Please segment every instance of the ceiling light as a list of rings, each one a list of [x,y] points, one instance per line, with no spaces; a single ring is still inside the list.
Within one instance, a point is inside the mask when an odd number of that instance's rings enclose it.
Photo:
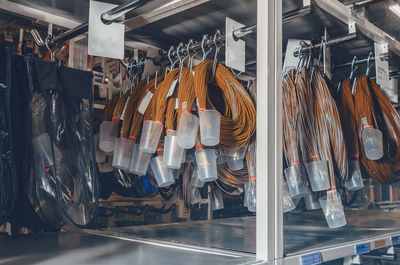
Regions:
[[[389,6],[389,10],[390,10],[398,16],[400,17],[400,5],[398,4],[393,4]]]

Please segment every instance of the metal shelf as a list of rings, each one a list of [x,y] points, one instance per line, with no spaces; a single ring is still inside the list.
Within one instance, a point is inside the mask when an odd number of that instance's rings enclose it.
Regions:
[[[356,247],[360,245],[364,247],[367,243],[369,251],[381,248],[387,248],[394,244],[400,243],[397,238],[400,234],[400,213],[372,210],[347,210],[346,215],[348,225],[339,229],[329,229],[321,211],[288,214],[284,215],[284,249],[286,253],[282,264],[302,264],[301,258],[310,255],[318,255],[323,262],[356,255]],[[254,256],[256,251],[256,217],[243,217],[203,221],[176,223],[172,224],[117,228],[106,230],[91,232],[96,234],[128,239],[145,240],[151,242],[184,246],[191,248],[198,248],[214,250],[218,250],[224,253],[237,253],[237,255]]]
[[[247,257],[233,254],[211,252],[207,250],[192,249],[181,246],[173,246],[153,243],[140,240],[125,240],[79,232],[62,232],[58,233],[45,233],[11,237],[5,236],[0,236],[0,264],[16,265],[23,264],[29,265],[38,264],[56,264],[60,265],[79,264],[94,264],[98,265],[119,264],[158,264],[173,265],[188,264],[188,257],[190,260],[190,264],[196,265],[211,264],[262,264],[251,257]]]

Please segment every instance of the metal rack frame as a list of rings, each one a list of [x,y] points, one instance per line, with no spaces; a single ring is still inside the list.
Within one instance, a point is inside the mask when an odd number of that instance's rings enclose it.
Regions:
[[[282,99],[281,88],[282,50],[282,0],[257,0],[257,81],[258,101],[264,103],[257,106],[257,177],[257,208],[256,227],[257,231],[256,246],[256,255],[257,259],[266,261],[271,264],[301,264],[304,256],[315,254],[320,255],[322,262],[356,255],[356,247],[361,244],[370,244],[371,249],[389,247],[395,243],[399,243],[400,230],[397,232],[350,242],[341,246],[328,246],[308,252],[290,256],[284,253],[283,238],[283,227],[282,198],[281,190],[282,186],[282,112],[281,103]],[[352,34],[358,30],[365,36],[380,44],[387,44],[389,49],[400,56],[400,42],[375,26],[367,20],[336,0],[312,0],[310,4],[316,6],[342,21]],[[209,1],[210,0],[181,0],[169,6],[165,6],[161,9],[143,14],[126,21],[128,31],[137,28]],[[4,0],[0,0],[0,9],[6,9],[10,12],[18,13],[68,28],[73,28],[79,25],[79,22],[61,18],[47,13]]]

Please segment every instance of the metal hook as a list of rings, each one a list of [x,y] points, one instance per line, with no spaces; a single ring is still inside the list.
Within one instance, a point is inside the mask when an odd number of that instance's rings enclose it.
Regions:
[[[313,66],[310,79],[310,83],[312,83],[314,71],[316,66],[317,67],[319,68],[320,63],[323,49],[324,42],[324,38],[322,38],[321,41],[320,45],[319,54],[318,58],[317,65],[314,65],[314,68]]]
[[[304,56],[304,54],[302,52],[303,47],[305,44],[305,42],[304,41],[300,41],[299,45],[300,45],[298,54],[299,60],[297,66],[296,70],[297,69],[298,71],[301,64],[302,60]]]
[[[156,70],[155,75],[155,79],[154,88],[156,91],[157,87],[157,83],[158,75],[158,70]]]
[[[218,62],[218,55],[221,48],[224,44],[218,46],[217,41],[217,36],[220,36],[221,34],[222,33],[218,30],[217,30],[214,36],[213,41],[216,49],[215,53],[213,66],[212,71],[212,77],[210,81],[214,80],[215,75],[216,71],[216,69]]]
[[[189,50],[190,46],[194,43],[198,43],[192,40],[194,39],[190,39],[187,47],[188,59],[189,59],[188,63],[189,69],[190,67],[190,72],[192,72],[193,66],[194,57],[197,55],[198,51],[196,51],[192,54],[190,54],[190,48]]]
[[[186,50],[187,53],[189,57],[189,61],[191,59],[190,52],[190,47],[194,42],[194,40],[192,39],[190,39],[187,45]]]
[[[336,94],[338,94],[341,86],[342,81],[341,83],[341,80],[338,84],[338,85],[337,89]]]
[[[374,63],[374,62],[373,60],[371,64],[371,59],[373,55],[373,52],[371,51],[368,56],[367,63],[367,67],[366,76],[369,77],[370,70],[372,66]]]
[[[55,52],[53,52],[49,46],[49,41],[50,41],[52,37],[51,35],[47,35],[46,39],[45,40],[45,45],[49,52],[51,57],[51,61],[54,62],[55,60]]]
[[[205,36],[204,34],[202,40],[201,45],[202,53],[203,53],[202,57],[202,61],[206,61],[205,60],[208,54],[212,51],[212,47],[210,47],[208,51],[205,51],[205,46],[204,48],[205,43],[206,39],[207,41],[208,35],[205,34]]]
[[[357,56],[354,56],[353,61],[352,59],[351,70],[350,77],[349,77],[351,81],[353,77],[355,72],[358,68],[359,67],[354,64],[356,64]]]
[[[180,72],[179,73],[178,82],[180,82],[183,69],[183,64],[185,60],[189,57],[190,57],[190,54],[189,54],[185,57],[182,59],[180,55],[180,49],[184,47],[184,44],[182,43],[180,43],[177,49],[177,53],[179,61]],[[189,44],[188,45],[189,47]]]
[[[175,47],[171,46],[168,52],[168,59],[170,62],[171,66],[171,70],[173,70],[174,66],[174,63],[171,57],[171,53],[173,52],[174,48]]]
[[[356,76],[353,82],[352,91],[351,90],[352,95],[354,95],[355,87],[357,81],[357,77]]]

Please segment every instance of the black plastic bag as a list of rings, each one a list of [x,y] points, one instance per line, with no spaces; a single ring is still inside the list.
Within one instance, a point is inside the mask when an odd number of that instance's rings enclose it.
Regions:
[[[14,137],[12,133],[11,134],[12,126],[11,106],[12,88],[13,83],[11,69],[12,66],[11,61],[11,48],[6,45],[0,45],[0,71],[0,226],[5,222],[9,215],[15,202],[17,191],[17,174],[15,162],[15,150],[13,141]]]

